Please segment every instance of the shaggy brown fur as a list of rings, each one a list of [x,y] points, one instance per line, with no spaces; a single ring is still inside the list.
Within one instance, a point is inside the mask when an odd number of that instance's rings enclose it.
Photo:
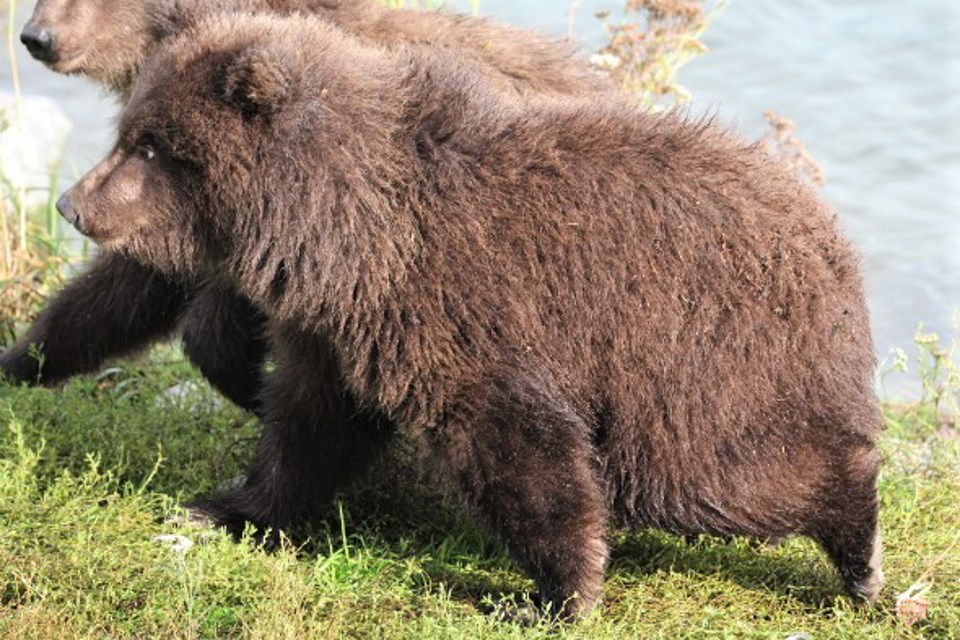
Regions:
[[[803,184],[761,150],[707,125],[648,116],[615,95],[598,102],[569,99],[506,100],[476,71],[435,49],[405,48],[392,54],[366,47],[315,19],[252,17],[205,21],[146,65],[123,114],[116,151],[60,199],[59,207],[85,234],[163,271],[223,274],[269,315],[278,371],[263,397],[266,428],[245,487],[202,506],[221,523],[283,527],[312,511],[379,447],[380,415],[416,437],[425,459],[455,496],[504,540],[519,564],[535,578],[546,601],[582,613],[598,598],[607,552],[604,534],[609,518],[685,533],[812,536],[825,547],[851,593],[873,600],[881,586],[875,481],[879,459],[874,442],[880,422],[872,387],[873,353],[856,254],[840,234],[834,217]]]
[[[267,349],[267,337],[264,332],[265,316],[226,282],[218,278],[188,278],[163,274],[127,256],[102,251],[85,274],[74,279],[49,302],[25,335],[0,355],[0,380],[29,384],[55,384],[72,376],[97,370],[110,358],[138,352],[154,341],[166,338],[179,326],[187,355],[209,381],[227,398],[248,411],[256,411],[258,395],[262,386],[262,367]]]
[[[611,90],[611,82],[575,56],[570,45],[527,31],[489,21],[446,12],[426,12],[404,9],[389,9],[377,0],[145,0],[134,2],[127,0],[84,0],[80,3],[69,0],[40,0],[20,37],[34,56],[59,73],[78,74],[91,77],[116,94],[125,95],[137,74],[137,70],[161,40],[181,32],[199,17],[221,12],[313,13],[368,42],[392,46],[413,42],[450,49],[491,71],[491,80],[500,86],[523,92],[585,93]]]
[[[405,42],[421,42],[449,49],[487,70],[498,86],[508,91],[582,93],[610,90],[610,84],[573,56],[568,46],[525,31],[487,21],[450,14],[386,9],[375,0],[119,0],[94,1],[42,0],[22,33],[33,54],[59,72],[89,75],[117,94],[126,94],[140,64],[162,40],[183,30],[202,15],[245,8],[280,12],[313,11],[369,41],[395,46]],[[74,374],[95,370],[108,358],[124,355],[172,332],[179,325],[187,355],[222,393],[244,408],[255,409],[266,345],[263,316],[221,279],[172,283],[119,256],[101,256],[83,278],[73,281],[45,310],[26,336],[0,357],[0,371],[14,381],[55,383]],[[30,353],[30,345],[40,346],[44,355],[43,373]]]

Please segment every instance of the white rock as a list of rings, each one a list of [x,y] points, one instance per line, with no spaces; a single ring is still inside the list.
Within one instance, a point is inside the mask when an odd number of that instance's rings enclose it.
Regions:
[[[48,202],[51,182],[62,156],[66,140],[73,125],[53,99],[42,96],[22,95],[19,110],[14,97],[11,93],[0,92],[0,197],[16,203],[21,197],[28,210],[44,206]]]
[[[223,408],[223,401],[210,388],[189,380],[170,387],[156,398],[156,407],[163,408],[179,409],[194,412],[214,412]]]

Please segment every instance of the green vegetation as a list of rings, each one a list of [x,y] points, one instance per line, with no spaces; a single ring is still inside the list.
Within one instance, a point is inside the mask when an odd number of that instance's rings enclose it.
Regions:
[[[935,409],[935,397],[913,406],[888,407],[883,449],[887,459],[881,481],[888,586],[878,606],[859,610],[839,595],[840,584],[822,553],[808,540],[794,539],[775,549],[757,549],[745,540],[685,539],[654,531],[617,534],[601,608],[582,624],[557,628],[545,623],[527,629],[497,621],[487,613],[502,596],[520,599],[532,585],[515,569],[502,548],[442,503],[434,487],[418,473],[414,455],[403,441],[313,529],[295,532],[304,545],[268,553],[248,541],[237,545],[217,533],[163,522],[175,515],[177,502],[211,489],[240,473],[258,431],[254,420],[236,409],[218,406],[215,396],[173,350],[165,347],[140,364],[77,380],[59,390],[0,387],[0,638],[162,637],[179,638],[236,637],[265,638],[366,637],[783,638],[800,630],[812,638],[960,638],[960,430]],[[184,552],[155,538],[163,533],[181,535],[194,544]],[[168,389],[186,380],[194,390],[178,401]],[[917,597],[897,607],[897,596],[911,589]],[[960,388],[943,388],[955,402]],[[925,366],[933,366],[929,350],[922,352]]]
[[[0,384],[0,638],[326,638],[788,638],[960,638],[960,384],[955,343],[921,334],[915,366],[922,377],[921,402],[911,406],[886,406],[885,463],[880,485],[888,587],[875,608],[856,608],[840,595],[840,584],[823,554],[809,540],[791,540],[774,549],[756,548],[745,540],[685,539],[654,531],[617,532],[602,604],[589,619],[571,627],[542,622],[526,629],[489,614],[510,599],[520,604],[532,584],[514,568],[503,548],[444,504],[437,491],[419,472],[410,445],[402,441],[312,528],[294,532],[303,545],[267,552],[248,540],[238,545],[218,533],[175,525],[178,503],[211,490],[241,473],[259,432],[255,419],[222,403],[173,347],[158,348],[141,362],[115,367],[56,389],[27,389]],[[606,54],[620,56],[624,79],[653,108],[685,97],[676,83],[675,66],[703,48],[697,41],[710,16],[689,2],[631,0]],[[56,241],[55,211],[26,212],[15,191],[0,189],[0,346],[8,342],[57,286],[63,260]],[[431,0],[407,0],[407,6],[432,6]],[[653,29],[657,37],[636,37]],[[665,68],[661,56],[674,56]]]

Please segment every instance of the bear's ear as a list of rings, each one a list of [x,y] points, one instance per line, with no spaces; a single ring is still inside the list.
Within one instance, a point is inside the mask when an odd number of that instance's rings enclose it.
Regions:
[[[152,35],[157,42],[163,41],[179,35],[195,24],[203,11],[197,5],[197,0],[158,0],[147,5],[148,19]]]
[[[292,98],[294,89],[294,66],[289,64],[282,52],[269,47],[254,47],[241,52],[227,64],[223,74],[222,96],[225,101],[241,110],[246,116],[270,115],[280,110],[284,104]]]

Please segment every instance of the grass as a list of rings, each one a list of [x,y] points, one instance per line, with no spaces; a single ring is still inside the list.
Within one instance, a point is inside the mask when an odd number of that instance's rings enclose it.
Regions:
[[[254,420],[232,407],[224,406],[170,347],[156,350],[146,361],[74,381],[60,389],[0,388],[0,638],[168,637],[173,638],[303,638],[307,637],[404,638],[784,638],[796,631],[814,638],[956,638],[960,629],[960,432],[928,401],[915,405],[886,407],[887,429],[882,441],[886,462],[880,484],[888,585],[878,606],[859,610],[839,595],[839,583],[822,553],[811,542],[797,538],[775,549],[756,549],[746,541],[705,538],[691,541],[655,531],[617,533],[602,606],[580,625],[522,627],[498,621],[488,612],[500,597],[521,599],[533,585],[514,568],[502,548],[445,504],[418,471],[410,448],[402,441],[365,480],[330,506],[323,520],[297,535],[302,545],[267,553],[248,540],[238,545],[218,533],[166,524],[181,500],[209,490],[240,473],[258,431]],[[926,609],[924,619],[912,623],[896,596],[912,588],[921,594],[913,604]],[[186,380],[195,385],[194,397],[172,401],[168,388]],[[156,539],[161,534],[183,535],[192,545],[184,552]]]

